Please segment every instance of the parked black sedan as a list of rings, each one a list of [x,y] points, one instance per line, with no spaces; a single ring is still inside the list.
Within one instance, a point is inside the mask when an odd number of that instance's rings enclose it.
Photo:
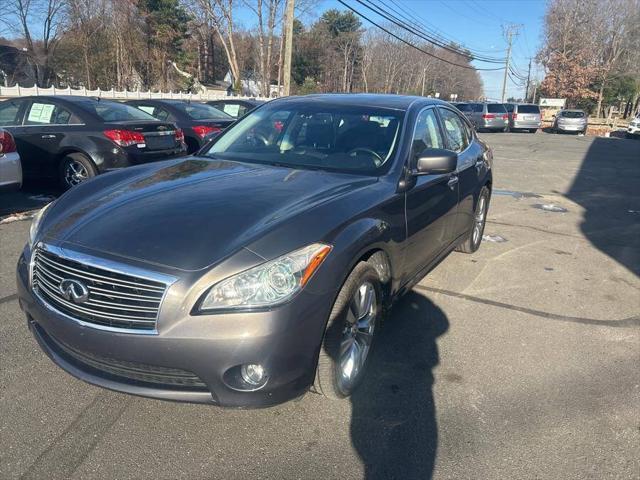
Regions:
[[[27,314],[29,328],[51,359],[68,372],[88,382],[115,390],[159,398],[234,406],[259,406],[281,402],[303,394],[310,387],[330,398],[346,398],[361,381],[383,317],[389,306],[455,249],[471,254],[480,247],[492,186],[492,154],[460,112],[442,101],[393,95],[318,95],[278,99],[252,112],[221,134],[199,156],[136,167],[134,176],[116,172],[70,191],[34,218],[29,239],[17,266],[19,304]]]
[[[160,120],[174,123],[183,130],[188,150],[190,154],[200,149],[212,136],[216,135],[233,123],[235,119],[221,111],[204,103],[179,100],[161,99],[156,100],[136,100],[126,101],[128,105],[134,106]]]
[[[139,110],[120,103],[97,98],[66,96],[35,96],[15,98],[0,102],[0,126],[13,134],[22,163],[25,178],[57,178],[65,189],[103,172],[155,160],[171,158],[185,153],[186,149],[182,131],[169,122],[161,122]]]
[[[231,97],[223,99],[208,101],[206,103],[220,110],[234,118],[237,119],[242,117],[257,107],[265,103],[265,101],[251,98],[245,99],[238,99]]]

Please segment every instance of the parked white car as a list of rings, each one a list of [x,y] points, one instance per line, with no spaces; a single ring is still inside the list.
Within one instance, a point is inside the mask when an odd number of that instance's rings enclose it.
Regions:
[[[11,189],[20,189],[22,184],[23,177],[20,157],[17,151],[15,141],[12,135],[5,130],[0,129],[0,190]]]
[[[640,115],[637,115],[629,124],[626,134],[628,138],[637,137],[635,136],[640,136]]]

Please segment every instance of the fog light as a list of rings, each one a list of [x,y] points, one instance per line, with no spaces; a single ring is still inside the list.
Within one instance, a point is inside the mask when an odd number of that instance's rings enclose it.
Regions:
[[[241,366],[241,370],[240,370],[242,378],[245,382],[251,385],[258,386],[264,382],[265,376],[264,368],[260,365],[252,364],[246,364]]]

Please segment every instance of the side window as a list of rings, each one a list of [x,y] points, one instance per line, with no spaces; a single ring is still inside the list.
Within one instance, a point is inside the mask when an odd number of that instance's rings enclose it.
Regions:
[[[475,104],[474,103],[473,108],[474,113],[481,113],[483,112],[483,108],[482,104]]]
[[[23,124],[28,125],[68,124],[72,116],[69,111],[56,104],[43,102],[33,102],[29,108],[26,120]]]
[[[224,104],[224,105],[222,110],[227,114],[235,118],[242,116],[241,109],[241,105],[237,104],[228,103]]]
[[[443,123],[445,136],[450,149],[457,152],[461,152],[466,149],[470,142],[469,132],[465,123],[456,113],[450,110],[441,108],[440,113]]]
[[[22,103],[18,101],[12,100],[8,100],[0,103],[0,127],[5,126],[14,126],[20,124],[20,119],[18,115]]]
[[[412,158],[419,154],[427,148],[444,148],[444,144],[434,109],[428,109],[420,113],[416,121],[415,132],[412,141]]]
[[[152,116],[153,116],[159,120],[164,121],[169,121],[170,119],[170,113],[166,110],[160,107],[155,107],[155,108],[154,112]]]

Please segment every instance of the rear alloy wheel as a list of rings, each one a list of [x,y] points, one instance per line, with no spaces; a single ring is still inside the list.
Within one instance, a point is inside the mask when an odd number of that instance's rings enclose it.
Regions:
[[[478,250],[482,241],[482,237],[486,222],[486,218],[487,214],[490,195],[487,187],[483,187],[478,198],[470,232],[467,238],[455,249],[458,251],[464,253],[473,253]]]
[[[338,295],[329,319],[319,357],[316,375],[315,388],[318,392],[332,399],[341,399],[349,396],[360,382],[363,377],[375,334],[379,326],[382,309],[382,298],[379,278],[374,267],[370,263],[362,262],[356,266],[347,279]]]
[[[95,176],[97,173],[96,169],[92,161],[87,157],[80,153],[71,153],[64,157],[61,163],[60,170],[60,180],[63,188],[68,189],[81,183]]]

